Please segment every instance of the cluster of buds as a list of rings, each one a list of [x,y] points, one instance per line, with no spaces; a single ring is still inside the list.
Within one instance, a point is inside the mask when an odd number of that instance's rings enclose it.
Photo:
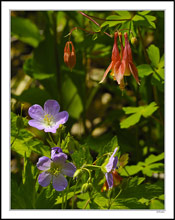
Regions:
[[[138,76],[138,72],[136,67],[133,62],[132,55],[132,53],[128,38],[127,32],[124,33],[125,43],[125,47],[123,47],[122,38],[122,34],[117,32],[115,32],[114,37],[114,43],[113,47],[111,60],[112,60],[110,64],[105,72],[103,77],[101,81],[99,82],[101,83],[103,82],[110,70],[111,70],[111,74],[113,77],[113,79],[117,81],[121,90],[124,90],[125,86],[124,80],[124,76],[128,76],[131,74],[133,75],[137,83],[140,84]],[[118,36],[121,46],[121,50],[120,53],[118,47],[117,43],[117,40]]]
[[[72,42],[73,41],[68,41],[65,46],[64,51],[64,60],[65,64],[71,69],[71,72],[74,67],[76,63],[76,56],[74,46]]]

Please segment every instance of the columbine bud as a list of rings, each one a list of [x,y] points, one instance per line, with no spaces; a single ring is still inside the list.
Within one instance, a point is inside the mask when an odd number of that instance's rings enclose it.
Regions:
[[[132,37],[131,40],[131,44],[133,45],[137,43],[137,38],[136,37]]]
[[[93,190],[93,186],[92,183],[86,183],[82,185],[81,191],[82,193],[91,192]]]
[[[24,128],[24,124],[22,116],[18,116],[16,122],[16,126],[19,130],[20,129]]]
[[[64,51],[64,60],[65,64],[71,69],[71,72],[76,63],[76,56],[74,47],[72,42],[70,41],[68,41],[65,46]]]

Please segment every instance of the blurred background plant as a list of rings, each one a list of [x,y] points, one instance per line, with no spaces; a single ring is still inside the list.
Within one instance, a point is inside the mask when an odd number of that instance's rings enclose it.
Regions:
[[[148,182],[153,183],[164,177],[163,163],[151,166],[152,163],[163,160],[163,156],[148,163],[147,159],[152,154],[156,157],[164,152],[164,11],[84,11],[85,17],[81,12],[71,11],[11,11],[11,106],[12,116],[11,133],[12,151],[11,155],[12,177],[15,181],[14,188],[16,183],[20,183],[24,162],[24,153],[34,165],[43,151],[46,157],[49,153],[46,146],[48,138],[44,132],[27,126],[28,108],[35,103],[42,106],[47,99],[54,99],[58,101],[62,110],[68,111],[70,116],[65,129],[70,133],[68,138],[74,137],[73,148],[77,144],[76,140],[86,148],[81,157],[88,149],[93,160],[102,153],[105,147],[116,134],[121,153],[129,153],[128,169],[130,169],[130,175],[144,176]],[[116,81],[111,80],[112,76],[106,78],[104,84],[98,84],[111,60],[111,55],[113,44],[113,34],[118,30],[128,31],[134,63],[137,67],[141,83],[139,87],[133,77],[127,77],[125,91],[122,93]],[[76,64],[72,71],[64,64],[64,47],[69,38],[68,34],[74,27],[81,27],[72,31],[71,38],[76,52]],[[25,129],[16,126],[16,115],[23,115]],[[148,203],[154,209],[159,201],[156,196],[154,200],[148,199],[141,202]],[[121,171],[121,175],[127,176],[126,172]],[[79,204],[78,208],[82,208],[82,204]],[[85,199],[81,195],[79,199]],[[93,19],[97,24],[88,18]]]

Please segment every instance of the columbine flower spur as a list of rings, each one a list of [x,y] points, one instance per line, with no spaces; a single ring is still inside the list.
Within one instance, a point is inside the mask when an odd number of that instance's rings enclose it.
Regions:
[[[45,132],[49,132],[56,133],[56,131],[60,125],[66,123],[68,119],[69,115],[67,111],[65,111],[59,112],[60,108],[60,107],[57,101],[53,100],[47,100],[44,105],[44,110],[41,106],[37,104],[34,105],[29,108],[28,113],[32,119],[33,120],[29,120],[29,125],[36,128],[40,130],[43,130],[43,128]]]
[[[66,154],[62,152],[62,149],[58,147],[54,147],[51,151],[51,159],[47,157],[44,156],[39,158],[38,162],[37,163],[37,168],[43,172],[39,174],[38,181],[41,186],[45,187],[49,185],[52,181],[53,187],[56,191],[62,191],[67,187],[68,183],[64,175],[71,177],[73,177],[74,174],[76,170],[76,168],[74,164],[70,162],[66,162],[67,158],[67,156]]]

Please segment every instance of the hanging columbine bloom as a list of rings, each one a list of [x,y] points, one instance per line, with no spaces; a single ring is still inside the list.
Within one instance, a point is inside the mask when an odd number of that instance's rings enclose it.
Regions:
[[[121,60],[118,48],[117,43],[118,32],[115,32],[114,37],[114,43],[112,52],[112,56],[111,58],[112,60],[110,64],[105,72],[101,81],[99,82],[102,83],[105,79],[110,70],[112,70],[111,74],[113,77],[115,73],[118,69],[121,63]]]
[[[76,63],[76,56],[74,47],[72,41],[68,41],[65,46],[64,51],[64,60],[65,64],[71,69],[71,72]]]
[[[116,79],[119,85],[122,81],[124,76],[129,76],[131,72],[132,74],[136,80],[139,85],[140,85],[139,79],[138,76],[138,72],[136,67],[133,62],[132,57],[132,53],[130,45],[128,40],[128,36],[126,32],[124,33],[125,41],[125,46],[123,51],[123,55],[120,67],[119,66],[118,72],[114,72]]]
[[[68,119],[69,115],[67,111],[65,111],[59,112],[60,108],[60,107],[57,101],[53,100],[47,100],[44,105],[44,111],[43,109],[40,105],[36,104],[30,107],[28,111],[28,113],[32,119],[33,120],[29,120],[29,125],[36,128],[40,130],[43,130],[43,128],[45,132],[49,132],[56,133],[56,131],[59,127],[62,124],[66,123]]]
[[[38,181],[41,186],[45,187],[49,185],[52,181],[53,188],[57,191],[62,191],[67,187],[68,183],[64,175],[71,177],[73,177],[74,174],[76,170],[76,168],[74,164],[70,162],[66,162],[67,158],[67,156],[66,154],[62,152],[62,149],[58,147],[54,147],[51,151],[51,159],[47,157],[44,156],[39,158],[38,162],[37,163],[37,168],[43,172],[39,174]]]
[[[115,149],[108,162],[106,166],[105,167],[106,171],[105,176],[106,177],[107,185],[109,189],[113,187],[114,182],[113,177],[113,172],[115,169],[117,165],[118,159],[118,158],[116,155],[114,158],[114,156],[116,153],[118,149],[119,148],[115,148]]]

